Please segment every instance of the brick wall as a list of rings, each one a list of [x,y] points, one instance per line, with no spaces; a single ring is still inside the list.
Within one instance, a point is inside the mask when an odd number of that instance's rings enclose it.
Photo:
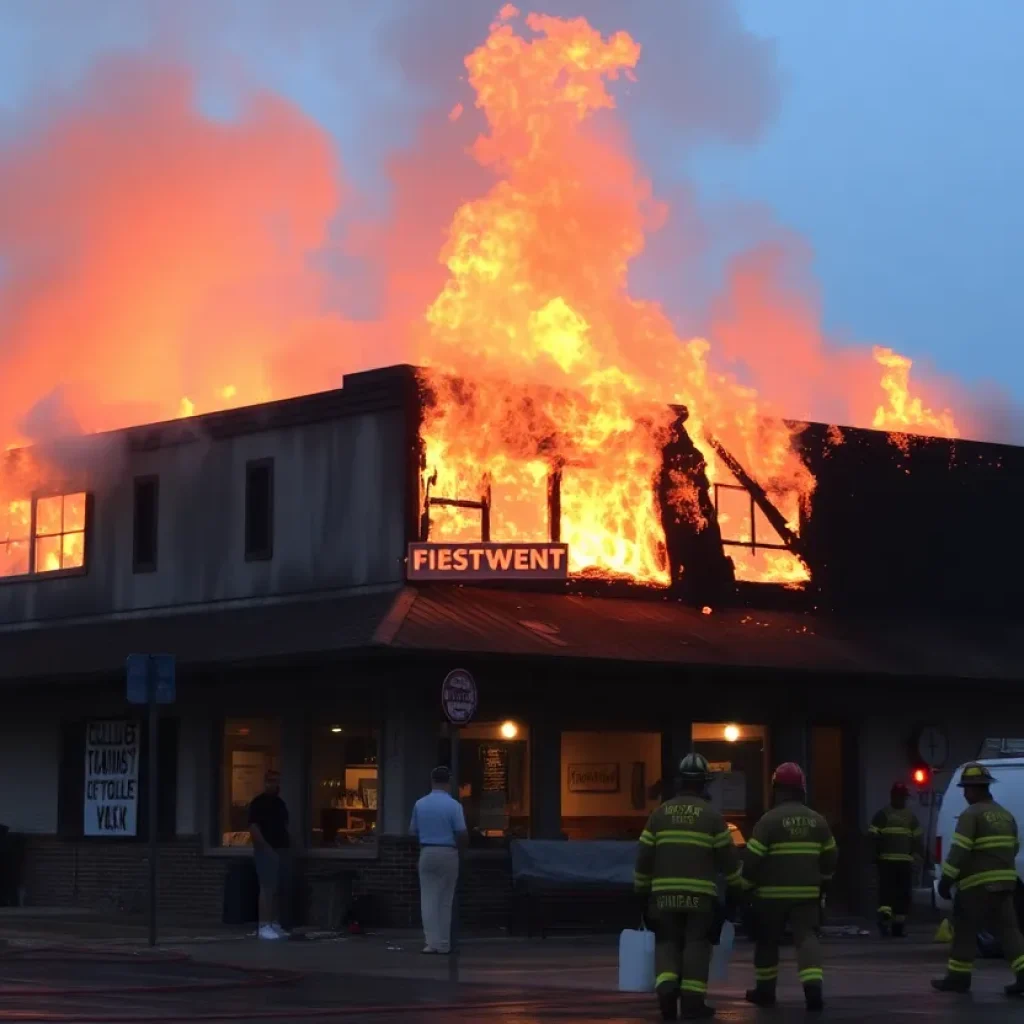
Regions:
[[[149,875],[148,844],[101,840],[68,840],[47,836],[26,836],[22,878],[30,905],[87,908],[106,913],[143,913],[147,908]],[[325,889],[315,883],[342,872],[353,871],[355,896],[370,895],[374,925],[381,927],[418,927],[420,920],[415,846],[408,838],[382,836],[376,859],[361,861],[320,858],[300,858],[297,866],[309,901],[323,900]],[[164,919],[216,923],[222,918],[225,876],[235,858],[204,855],[199,838],[184,838],[160,845],[158,857],[158,908]],[[510,861],[506,854],[472,857],[465,862],[461,899],[461,919],[467,929],[492,928],[507,924],[511,903]],[[303,919],[315,922],[325,916],[321,906],[305,906]]]

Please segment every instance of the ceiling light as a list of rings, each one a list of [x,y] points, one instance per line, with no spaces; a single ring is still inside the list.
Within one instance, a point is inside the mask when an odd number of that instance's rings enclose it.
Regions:
[[[725,726],[724,735],[725,740],[731,743],[736,742],[740,737],[740,731],[739,727],[733,724]]]
[[[500,728],[500,732],[503,738],[511,740],[515,738],[518,734],[518,727],[514,721],[505,721]]]

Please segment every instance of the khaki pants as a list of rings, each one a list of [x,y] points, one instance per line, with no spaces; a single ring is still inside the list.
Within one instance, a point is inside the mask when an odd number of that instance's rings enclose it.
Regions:
[[[714,911],[699,911],[677,912],[659,911],[656,916],[655,933],[655,958],[656,990],[660,996],[679,991],[702,997],[706,995],[712,948],[710,936],[714,921]]]
[[[962,977],[971,974],[977,949],[977,933],[983,928],[988,928],[999,941],[1012,971],[1016,974],[1024,971],[1024,940],[1018,927],[1012,891],[990,891],[980,888],[957,893],[953,917],[954,936],[948,966],[949,975]]]
[[[754,909],[756,934],[754,960],[756,985],[763,988],[775,988],[779,969],[779,949],[787,922],[792,930],[797,959],[799,980],[805,984],[820,984],[823,979],[821,946],[817,931],[820,921],[820,906],[818,902],[808,902],[795,904],[767,899],[756,900]]]
[[[446,953],[450,951],[450,931],[453,900],[459,871],[459,858],[457,850],[453,847],[432,846],[421,848],[419,860],[419,878],[421,894],[421,912],[426,946],[437,951]]]

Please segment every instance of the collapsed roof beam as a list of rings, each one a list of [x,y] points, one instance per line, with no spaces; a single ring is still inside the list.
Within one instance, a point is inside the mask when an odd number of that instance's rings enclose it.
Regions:
[[[751,495],[753,499],[789,550],[802,556],[802,546],[799,536],[792,531],[781,512],[776,508],[761,485],[748,474],[738,460],[714,437],[706,435],[707,441],[739,482]]]

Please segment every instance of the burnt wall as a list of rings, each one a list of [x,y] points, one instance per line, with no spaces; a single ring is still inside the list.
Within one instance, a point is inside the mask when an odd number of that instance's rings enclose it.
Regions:
[[[1013,615],[1024,597],[1024,547],[1015,541],[1024,505],[1024,449],[973,442],[909,438],[901,446],[883,433],[842,428],[842,443],[834,444],[828,427],[812,423],[801,438],[804,459],[818,480],[809,515],[801,530],[813,576],[816,603],[820,608],[847,611],[945,612],[961,617]]]

